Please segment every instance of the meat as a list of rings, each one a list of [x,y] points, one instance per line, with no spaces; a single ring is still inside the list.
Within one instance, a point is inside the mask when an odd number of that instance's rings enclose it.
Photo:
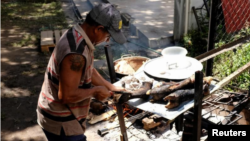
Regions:
[[[157,101],[161,100],[166,96],[178,90],[189,89],[193,89],[194,87],[194,82],[195,80],[194,75],[192,76],[191,77],[180,82],[174,83],[175,82],[170,83],[166,83],[159,87],[156,87],[148,91],[147,90],[147,95],[152,95],[153,97],[153,101]],[[210,85],[211,81],[212,81],[212,77],[204,77],[203,82],[209,85]]]
[[[164,98],[164,101],[168,101],[168,103],[165,107],[169,109],[170,109],[174,108],[178,106],[183,102],[188,100],[192,100],[194,98],[195,90],[196,89],[186,89],[182,90],[178,90],[172,93]],[[203,86],[203,93],[204,95],[208,95],[209,93],[209,85],[205,83]]]
[[[160,82],[158,86],[158,84],[152,89],[151,90],[152,84],[152,82],[142,82],[142,84],[139,89],[138,89],[131,91],[128,90],[124,93],[115,94],[114,101],[121,103],[126,102],[130,99],[135,98],[141,98],[148,99],[150,94],[152,97],[151,102],[155,102],[161,100],[168,101],[168,103],[165,107],[170,109],[178,106],[183,102],[187,100],[190,100],[194,98],[194,92],[195,94],[194,86],[195,80],[194,75],[191,77],[180,82]],[[209,92],[209,86],[213,78],[211,77],[204,77],[203,80],[203,94],[208,96]],[[124,79],[124,83],[130,84],[133,82],[137,82],[141,83],[140,81],[133,78],[132,79],[128,79],[128,80]]]
[[[147,92],[148,95],[161,94],[163,94],[164,92],[164,94],[173,92],[173,91],[184,88],[192,87],[192,86],[194,83],[194,78],[193,76],[189,78],[182,81],[178,83],[168,84],[167,82],[167,84],[160,87],[158,87],[148,91]]]
[[[124,60],[120,61],[116,66],[115,64],[115,71],[119,73],[128,74],[134,74],[135,72],[135,71],[129,63],[128,61]]]
[[[117,103],[122,103],[126,102],[130,99],[137,98],[141,98],[146,99],[150,96],[145,94],[147,93],[146,92],[150,89],[152,88],[152,82],[142,82],[142,86],[138,89],[134,91],[119,92],[119,94],[115,94],[113,100]]]

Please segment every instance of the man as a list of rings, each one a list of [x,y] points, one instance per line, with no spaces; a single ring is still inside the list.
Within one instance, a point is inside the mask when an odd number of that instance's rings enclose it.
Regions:
[[[38,123],[42,128],[49,141],[83,141],[87,139],[83,134],[86,128],[85,124],[89,109],[90,102],[90,98],[94,97],[94,98],[101,101],[110,96],[110,91],[116,91],[123,90],[123,88],[116,87],[101,77],[99,73],[93,68],[93,62],[94,58],[93,56],[94,46],[105,41],[108,42],[111,36],[117,43],[124,43],[126,39],[121,31],[122,23],[119,11],[111,4],[100,4],[92,9],[87,16],[85,22],[81,25],[76,25],[64,33],[60,39],[52,54],[48,64],[44,79],[44,82],[39,96],[37,112],[38,119]],[[94,84],[94,88],[90,86]]]

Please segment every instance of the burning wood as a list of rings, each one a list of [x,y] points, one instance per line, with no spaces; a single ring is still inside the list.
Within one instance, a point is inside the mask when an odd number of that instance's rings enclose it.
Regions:
[[[149,117],[144,118],[142,121],[143,125],[144,125],[143,128],[148,131],[149,130],[150,130],[162,124],[162,122],[160,121],[166,120],[168,119],[165,119],[155,114],[153,115],[152,115]]]
[[[91,120],[88,121],[89,124],[94,124],[100,121],[102,121],[109,118],[113,115],[117,113],[116,112],[115,110],[111,110],[109,111],[104,113],[100,115],[93,115],[91,119]]]

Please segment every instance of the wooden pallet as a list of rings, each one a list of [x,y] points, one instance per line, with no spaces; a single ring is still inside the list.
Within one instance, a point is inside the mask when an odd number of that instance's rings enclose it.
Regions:
[[[44,52],[48,52],[53,51],[54,47],[55,47],[56,43],[58,43],[61,36],[67,29],[63,29],[61,30],[57,30],[51,31],[53,30],[46,31],[42,31],[41,34],[41,51]]]

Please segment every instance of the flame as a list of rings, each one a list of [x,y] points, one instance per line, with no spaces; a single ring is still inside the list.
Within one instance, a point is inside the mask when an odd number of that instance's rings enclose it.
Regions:
[[[137,108],[131,108],[128,104],[124,104],[123,107],[124,118],[125,117],[131,117],[132,114],[133,116],[137,114],[137,113],[141,113],[143,111]],[[113,105],[109,105],[115,110],[117,110],[115,105],[111,104]]]

